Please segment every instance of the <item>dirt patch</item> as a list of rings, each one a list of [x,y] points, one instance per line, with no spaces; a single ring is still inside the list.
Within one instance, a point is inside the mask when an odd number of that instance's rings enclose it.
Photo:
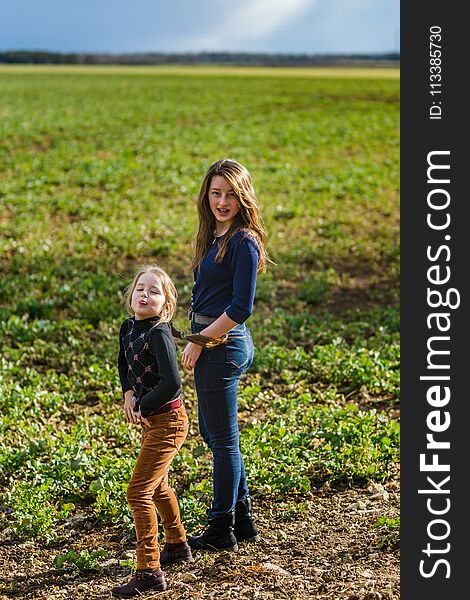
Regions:
[[[195,553],[195,562],[178,564],[165,568],[168,590],[158,594],[150,592],[143,597],[173,600],[194,599],[296,599],[399,600],[399,548],[383,546],[384,535],[374,524],[381,515],[396,519],[399,513],[398,479],[380,488],[316,491],[307,500],[278,503],[257,501],[256,518],[262,537],[261,542],[240,544],[238,553]],[[41,546],[32,542],[20,544],[5,542],[0,546],[0,571],[2,575],[2,598],[43,599],[102,599],[111,597],[110,589],[129,579],[129,569],[120,565],[120,561],[132,559],[135,555],[134,542],[122,543],[120,526],[93,529],[62,545]],[[60,572],[53,567],[54,557],[73,549],[79,551],[84,548],[91,549],[105,548],[109,556],[101,561],[99,572],[79,573],[74,571]]]

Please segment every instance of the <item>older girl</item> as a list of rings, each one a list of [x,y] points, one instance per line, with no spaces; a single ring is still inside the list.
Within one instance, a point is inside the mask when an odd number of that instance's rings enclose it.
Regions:
[[[254,351],[251,335],[245,323],[252,313],[257,277],[267,266],[266,236],[250,174],[245,167],[233,160],[223,159],[212,164],[207,171],[200,190],[197,207],[199,222],[192,265],[194,276],[191,310],[191,328],[193,332],[211,338],[220,338],[227,335],[226,342],[207,349],[189,341],[182,354],[182,363],[185,368],[193,368],[198,402],[199,431],[213,454],[213,501],[208,513],[208,526],[201,535],[187,538],[189,545],[195,550],[237,550],[239,541],[258,541],[259,535],[252,515],[252,505],[239,444],[239,433],[237,415],[237,390],[240,378],[252,363]]]

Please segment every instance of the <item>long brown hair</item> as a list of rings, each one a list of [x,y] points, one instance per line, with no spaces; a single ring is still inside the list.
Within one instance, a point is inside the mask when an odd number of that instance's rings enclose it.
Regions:
[[[238,231],[242,230],[255,239],[259,247],[260,255],[258,266],[258,272],[266,272],[267,262],[272,262],[269,258],[267,252],[267,235],[260,214],[260,210],[250,174],[246,168],[235,160],[227,159],[221,159],[214,163],[208,168],[201,186],[197,202],[198,218],[199,222],[194,244],[195,250],[191,266],[193,270],[197,269],[214,240],[215,218],[210,208],[208,193],[212,178],[219,175],[225,178],[232,188],[237,197],[240,209],[226,234],[222,236],[216,258],[216,262],[221,262],[227,250],[229,241]]]

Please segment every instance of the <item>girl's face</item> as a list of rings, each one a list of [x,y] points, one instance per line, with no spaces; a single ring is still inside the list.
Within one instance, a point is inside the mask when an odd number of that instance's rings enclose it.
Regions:
[[[135,314],[136,320],[139,320],[159,315],[164,307],[166,300],[161,282],[158,276],[152,272],[145,272],[140,276],[132,293],[131,300],[131,306]]]
[[[229,182],[222,175],[217,175],[212,178],[209,186],[208,195],[210,208],[216,219],[216,234],[228,230],[234,219],[240,210],[238,199]]]

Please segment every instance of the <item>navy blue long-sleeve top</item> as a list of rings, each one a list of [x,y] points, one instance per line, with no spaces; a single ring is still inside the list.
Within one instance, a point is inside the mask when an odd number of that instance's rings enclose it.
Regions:
[[[224,257],[220,263],[215,262],[219,242],[216,238],[198,267],[194,272],[194,284],[192,292],[192,311],[196,313],[211,317],[218,317],[225,312],[229,318],[238,323],[242,323],[248,319],[252,312],[255,295],[257,274],[260,253],[258,245],[251,235],[245,231],[239,231],[229,240],[227,250]]]
[[[155,317],[139,320],[133,317],[125,320],[122,324],[120,330],[120,346],[118,360],[118,368],[123,394],[127,391],[132,390],[140,405],[141,413],[145,418],[152,414],[163,405],[179,397],[181,390],[181,382],[176,355],[176,347],[172,336],[171,329],[168,323],[154,324]]]

